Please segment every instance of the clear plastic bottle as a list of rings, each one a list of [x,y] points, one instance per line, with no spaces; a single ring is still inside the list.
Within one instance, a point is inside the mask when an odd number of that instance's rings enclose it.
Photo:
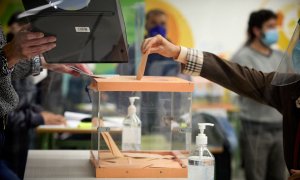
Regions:
[[[190,157],[188,159],[188,180],[214,180],[214,171],[215,161],[214,157],[207,148],[207,137],[204,133],[204,129],[208,126],[214,126],[213,124],[207,123],[199,123],[200,134],[196,137],[196,147],[195,151],[191,153]]]
[[[140,98],[138,97],[131,97],[129,98],[130,102],[130,106],[128,108],[128,114],[126,118],[125,118],[123,122],[122,141],[122,150],[125,151],[129,151],[134,150],[132,151],[137,151],[141,149],[141,121],[138,117],[136,113],[136,108],[134,104],[135,100]]]

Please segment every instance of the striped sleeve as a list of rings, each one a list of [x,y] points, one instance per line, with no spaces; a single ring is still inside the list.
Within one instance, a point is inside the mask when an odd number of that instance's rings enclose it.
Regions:
[[[196,49],[187,49],[187,55],[186,60],[187,58],[186,64],[183,66],[182,71],[183,73],[188,75],[199,76],[201,72],[203,64],[203,52]]]

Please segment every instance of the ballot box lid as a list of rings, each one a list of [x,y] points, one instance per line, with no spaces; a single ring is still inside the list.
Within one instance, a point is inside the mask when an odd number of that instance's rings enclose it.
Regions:
[[[193,92],[194,90],[194,83],[180,78],[174,77],[151,76],[145,76],[140,80],[136,80],[136,76],[111,76],[113,77],[103,78],[94,78],[92,84],[91,82],[90,88],[96,91],[128,91],[151,92]]]

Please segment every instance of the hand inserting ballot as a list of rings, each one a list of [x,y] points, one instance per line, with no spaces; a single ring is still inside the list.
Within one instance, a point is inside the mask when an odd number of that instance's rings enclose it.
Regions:
[[[145,40],[142,45],[142,49],[141,49],[144,54],[147,52],[148,52],[151,54],[156,53],[166,57],[171,58],[177,59],[180,53],[180,46],[175,45],[160,35],[158,35],[153,37],[145,39]]]

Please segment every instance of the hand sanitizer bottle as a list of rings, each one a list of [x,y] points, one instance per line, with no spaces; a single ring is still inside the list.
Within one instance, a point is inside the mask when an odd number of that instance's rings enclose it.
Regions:
[[[196,137],[196,148],[195,150],[188,159],[188,180],[214,180],[214,170],[215,160],[213,156],[207,148],[207,137],[204,133],[206,126],[214,126],[214,124],[206,123],[199,123],[200,134]]]
[[[141,149],[141,122],[136,113],[136,108],[134,104],[135,100],[140,98],[138,97],[131,97],[129,98],[130,102],[130,106],[128,108],[128,116],[124,119],[123,123],[122,140],[122,150],[125,151],[129,151],[134,150],[132,151],[137,151]]]

